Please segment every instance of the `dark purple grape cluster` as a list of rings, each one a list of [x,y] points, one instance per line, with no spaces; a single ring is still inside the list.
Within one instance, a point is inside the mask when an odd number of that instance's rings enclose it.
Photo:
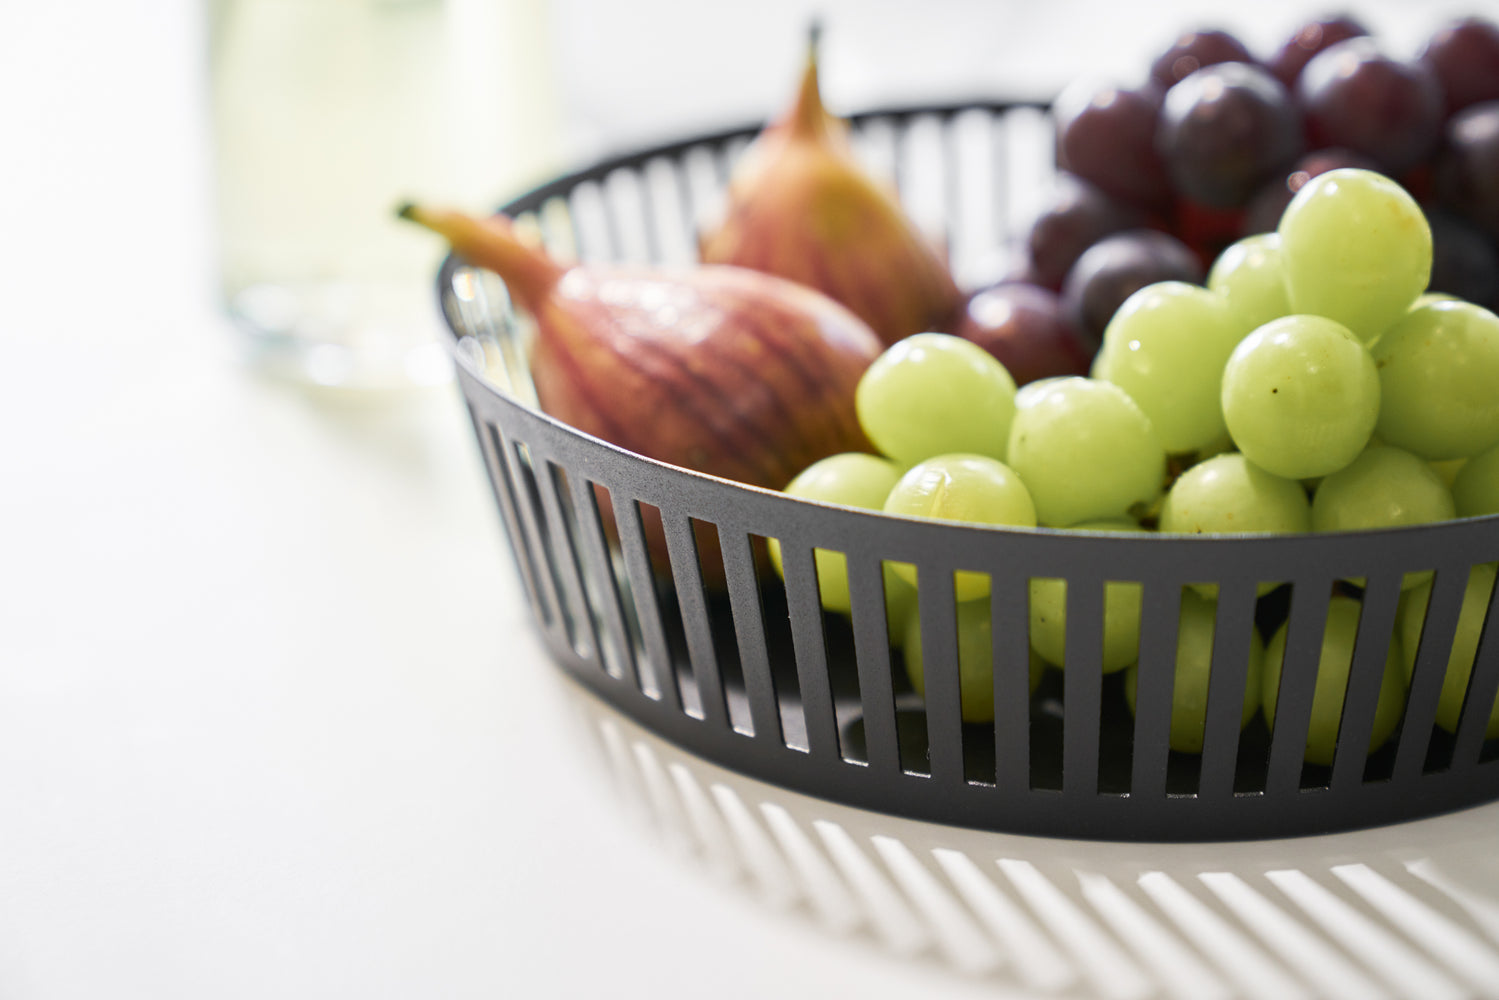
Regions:
[[[1259,59],[1231,34],[1213,29],[1184,34],[1154,60],[1144,84],[1098,87],[1082,80],[1060,95],[1054,106],[1057,163],[1062,173],[1054,199],[1028,229],[1017,276],[1060,295],[1062,309],[1094,347],[1114,309],[1135,289],[1159,280],[1202,280],[1203,271],[1226,246],[1245,235],[1272,230],[1295,191],[1313,176],[1344,165],[1375,169],[1401,182],[1423,206],[1433,226],[1435,256],[1431,289],[1499,308],[1499,26],[1478,17],[1461,18],[1436,30],[1412,60],[1391,56],[1362,23],[1345,16],[1312,21],[1295,32],[1270,56]]]

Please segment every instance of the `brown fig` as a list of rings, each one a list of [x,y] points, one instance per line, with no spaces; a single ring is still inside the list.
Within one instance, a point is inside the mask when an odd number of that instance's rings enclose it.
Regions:
[[[881,349],[878,340],[861,320],[826,296],[786,280],[741,268],[701,266],[679,270],[563,265],[523,239],[503,215],[482,219],[455,212],[407,206],[400,214],[445,236],[459,257],[499,274],[516,304],[535,319],[537,334],[530,365],[541,409],[573,427],[650,458],[753,485],[779,490],[810,463],[834,453],[869,448],[855,416],[854,391],[861,374]]]
[[[789,112],[763,130],[733,170],[723,220],[700,238],[699,249],[703,262],[738,265],[781,276],[818,289],[850,308],[871,326],[886,346],[918,332],[944,329],[961,306],[961,294],[944,260],[906,215],[893,190],[873,177],[858,160],[847,137],[846,123],[827,112],[820,97],[815,33],[798,95]]]

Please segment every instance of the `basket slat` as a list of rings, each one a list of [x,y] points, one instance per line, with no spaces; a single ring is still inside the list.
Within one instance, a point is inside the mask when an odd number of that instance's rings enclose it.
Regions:
[[[1437,568],[1412,675],[1394,768],[1394,779],[1401,782],[1413,780],[1424,770],[1437,707],[1470,570],[1468,565],[1443,565]]]
[[[1399,599],[1401,580],[1399,575],[1386,573],[1370,577],[1365,591],[1345,702],[1341,718],[1329,787],[1338,790],[1364,780],[1372,731],[1390,643],[1394,641],[1393,626]]]
[[[899,773],[900,759],[895,716],[895,700],[890,645],[887,638],[893,625],[887,621],[886,600],[882,565],[878,560],[851,554],[848,558],[848,571],[858,679],[860,688],[862,728],[865,744],[865,759],[870,769],[883,774]],[[903,632],[904,622],[893,626]]]
[[[990,607],[993,648],[995,718],[993,741],[996,763],[995,784],[997,793],[1011,798],[1026,794],[1031,790],[1030,717],[1028,614],[1029,593],[1027,581],[1013,574],[996,574],[991,579]]]
[[[1102,674],[1101,670],[1104,602],[1104,580],[1073,575],[1066,583],[1066,618],[1065,647],[1067,663],[1064,675],[1063,794],[1091,795],[1098,791]]]
[[[713,728],[728,728],[728,718],[719,660],[714,644],[697,545],[691,520],[684,514],[669,515],[663,512],[666,543],[670,558],[672,578],[685,632],[687,652],[704,719]]]
[[[764,617],[750,537],[742,531],[723,530],[719,536],[743,678],[750,711],[751,724],[755,737],[782,738],[780,718],[766,637]]]
[[[634,689],[639,687],[638,670],[633,642],[628,631],[620,592],[600,518],[600,512],[594,484],[579,476],[569,478],[569,488],[576,519],[582,538],[582,553],[588,576],[595,582],[594,595],[590,595],[590,604],[596,607],[601,604],[605,628],[610,638],[621,678]]]
[[[1214,629],[1212,659],[1203,736],[1203,746],[1198,794],[1204,798],[1223,799],[1233,795],[1252,631],[1254,627],[1255,583],[1245,580],[1233,580],[1220,584]]]
[[[613,507],[633,603],[639,622],[644,649],[651,665],[658,696],[666,707],[673,712],[681,712],[682,704],[674,662],[667,643],[660,605],[655,591],[655,578],[644,536],[642,511],[638,500],[622,500],[620,493],[614,493]]]
[[[1140,641],[1130,794],[1134,798],[1157,800],[1165,797],[1169,758],[1169,746],[1181,600],[1181,585],[1163,585],[1144,587],[1141,600]]]
[[[1494,710],[1495,699],[1499,694],[1499,576],[1496,576],[1495,584],[1489,595],[1484,627],[1479,639],[1464,706],[1456,736],[1453,759],[1453,768],[1471,768],[1478,764],[1485,734]]]

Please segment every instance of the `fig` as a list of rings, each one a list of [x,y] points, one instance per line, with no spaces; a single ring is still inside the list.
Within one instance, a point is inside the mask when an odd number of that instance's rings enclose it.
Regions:
[[[919,332],[944,329],[961,306],[962,296],[945,260],[904,211],[893,188],[881,182],[860,163],[849,140],[846,123],[826,110],[819,89],[816,30],[793,107],[759,134],[731,174],[723,219],[700,235],[699,252],[705,263],[738,265],[773,274],[813,287],[842,303],[867,322],[886,346]]]
[[[813,461],[842,452],[871,450],[855,415],[854,396],[859,377],[882,349],[879,340],[863,321],[827,296],[786,279],[738,267],[703,265],[680,269],[564,264],[522,238],[506,216],[483,217],[407,204],[400,215],[441,234],[463,260],[499,274],[516,305],[534,319],[537,331],[530,365],[540,409],[572,427],[649,458],[750,485],[780,490]]]

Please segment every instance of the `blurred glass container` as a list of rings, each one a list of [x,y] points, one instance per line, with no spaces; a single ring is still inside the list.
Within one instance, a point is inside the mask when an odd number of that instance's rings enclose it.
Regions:
[[[445,382],[451,377],[431,283],[445,246],[394,215],[400,201],[416,198],[483,210],[558,168],[561,130],[547,0],[210,0],[209,31],[222,293],[253,363],[271,372],[320,385],[380,389]]]

